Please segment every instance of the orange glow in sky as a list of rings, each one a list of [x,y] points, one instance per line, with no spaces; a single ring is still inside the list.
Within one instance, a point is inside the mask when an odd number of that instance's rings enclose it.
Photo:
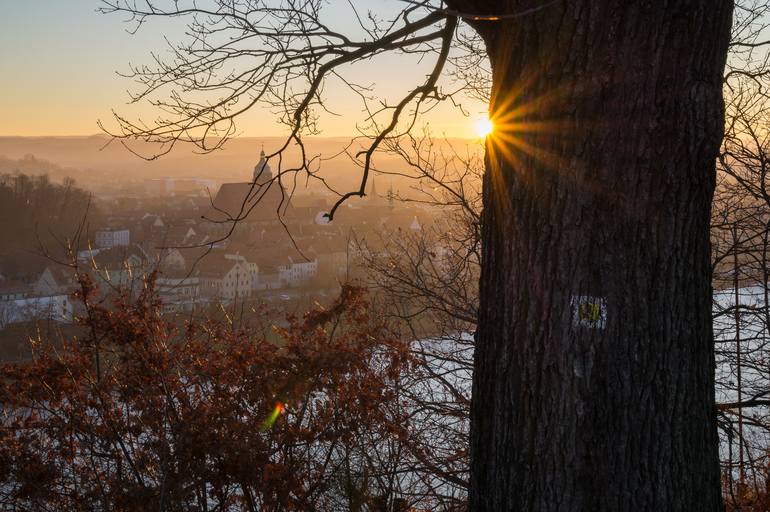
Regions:
[[[126,32],[129,27],[121,16],[95,13],[100,0],[38,0],[34,2],[9,2],[0,18],[0,110],[3,114],[0,130],[1,136],[88,135],[101,133],[96,121],[102,120],[109,129],[113,110],[126,118],[150,122],[162,114],[146,103],[130,105],[128,91],[137,92],[138,88],[131,79],[117,74],[129,72],[130,65],[152,64],[153,52],[162,58],[171,58],[166,41],[185,41],[185,25],[179,18],[149,23],[133,35]],[[350,81],[374,85],[374,95],[391,104],[425,77],[427,64],[409,56],[384,54],[377,62],[357,64],[350,72]],[[341,84],[330,80],[324,91],[324,98],[334,116],[318,111],[321,136],[355,136],[366,118],[360,99]],[[486,104],[469,98],[458,98],[464,107],[462,111],[446,101],[419,119],[416,128],[426,124],[435,137],[479,138],[475,120],[487,110]],[[281,136],[288,132],[271,109],[256,107],[237,121],[236,134],[247,136]],[[334,0],[324,8],[332,21],[347,29],[349,11],[345,2]],[[394,1],[381,5],[401,9],[401,3]],[[394,81],[392,70],[396,67],[401,70]]]

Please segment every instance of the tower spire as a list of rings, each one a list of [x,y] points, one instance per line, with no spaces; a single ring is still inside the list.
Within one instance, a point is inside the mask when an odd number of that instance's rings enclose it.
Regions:
[[[260,159],[254,168],[252,180],[258,184],[262,184],[268,182],[272,179],[272,174],[270,166],[267,162],[266,157],[264,150],[264,145],[260,152]]]

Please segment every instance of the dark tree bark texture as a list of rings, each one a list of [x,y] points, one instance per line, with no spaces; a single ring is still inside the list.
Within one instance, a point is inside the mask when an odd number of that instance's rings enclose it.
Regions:
[[[715,161],[723,131],[722,75],[731,24],[732,3],[727,0],[685,1],[563,0],[519,18],[471,22],[486,40],[494,74],[490,111],[497,129],[487,140],[487,169],[484,182],[483,255],[472,411],[471,511],[718,511],[721,507],[714,399],[714,362],[710,312],[709,219],[715,176]],[[453,9],[482,14],[524,11],[547,1],[449,2]]]

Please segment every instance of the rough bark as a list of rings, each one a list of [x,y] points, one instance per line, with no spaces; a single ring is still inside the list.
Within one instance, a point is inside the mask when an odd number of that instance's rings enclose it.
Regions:
[[[491,112],[497,128],[487,143],[487,170],[484,183],[483,254],[472,410],[470,503],[472,511],[720,511],[721,506],[713,382],[714,362],[710,312],[709,219],[715,176],[715,161],[723,130],[721,82],[731,22],[732,2],[571,0],[560,2],[521,18],[475,23],[487,43],[494,73]],[[514,12],[532,7],[535,2],[471,2],[450,2],[451,6],[479,12]],[[575,310],[580,297],[591,297],[605,321],[592,321],[597,310],[587,305],[582,320]]]

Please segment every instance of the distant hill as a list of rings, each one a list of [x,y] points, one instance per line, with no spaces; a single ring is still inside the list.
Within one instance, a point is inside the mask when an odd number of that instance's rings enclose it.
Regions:
[[[106,180],[113,183],[141,180],[160,177],[196,177],[216,180],[220,182],[242,181],[251,177],[253,168],[263,144],[266,152],[274,150],[285,140],[280,137],[244,137],[231,139],[222,150],[207,154],[197,154],[192,146],[180,146],[171,153],[153,161],[144,160],[132,154],[118,143],[108,144],[109,139],[103,135],[72,137],[0,137],[0,156],[15,160],[22,159],[27,155],[33,155],[38,160],[46,160],[59,166],[51,171],[55,179],[57,168],[69,168],[70,174],[86,187],[90,178],[96,181]],[[339,187],[352,187],[360,177],[360,170],[348,156],[339,154],[349,142],[349,138],[311,137],[305,141],[308,154],[313,156],[319,154],[324,160],[321,165],[323,176]],[[399,170],[404,164],[392,156],[383,155],[376,158],[376,164],[387,170]],[[465,153],[466,147],[480,149],[478,142],[457,139],[450,142],[457,149]],[[290,165],[295,162],[299,154],[296,149],[290,149],[284,163]],[[378,190],[385,191],[388,185],[383,183],[378,185]]]
[[[66,177],[76,178],[83,172],[78,169],[72,168],[64,168],[47,160],[38,158],[30,154],[28,154],[21,158],[15,159],[0,155],[0,175],[7,174],[25,174],[29,176],[47,175],[57,182]]]

